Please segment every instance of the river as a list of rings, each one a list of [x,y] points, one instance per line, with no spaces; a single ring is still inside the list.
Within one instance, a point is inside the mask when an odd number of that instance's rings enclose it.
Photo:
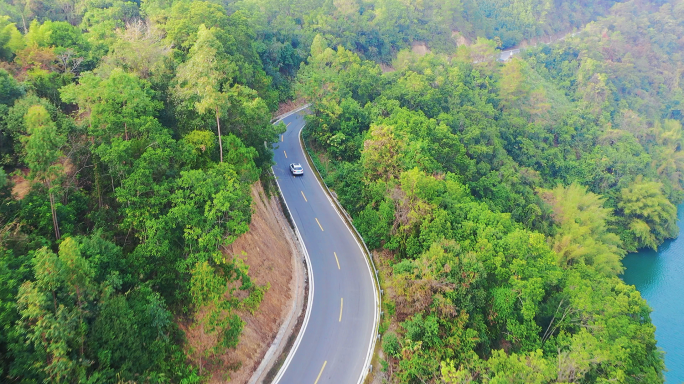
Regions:
[[[658,345],[665,353],[665,362],[667,370],[665,374],[667,384],[679,384],[684,383],[684,204],[678,207],[679,237],[664,243],[657,252],[647,250],[628,255],[624,258],[623,262],[626,269],[623,278],[626,283],[636,286],[653,310],[651,316],[653,323],[656,327],[656,337]]]

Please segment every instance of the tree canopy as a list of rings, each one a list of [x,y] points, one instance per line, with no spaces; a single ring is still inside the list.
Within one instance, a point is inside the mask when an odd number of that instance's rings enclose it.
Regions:
[[[635,288],[620,281],[623,255],[647,247],[655,249],[678,233],[676,208],[684,198],[681,59],[684,36],[684,1],[454,0],[417,1],[387,0],[84,1],[8,0],[0,3],[0,382],[107,383],[111,382],[196,383],[208,381],[205,365],[238,345],[245,323],[242,313],[256,311],[270,283],[253,281],[245,262],[225,249],[249,228],[252,213],[250,187],[258,180],[271,183],[272,150],[285,126],[270,124],[280,107],[311,102],[304,138],[327,183],[347,211],[375,257],[384,293],[381,324],[381,374],[392,383],[663,383],[663,358],[656,346],[649,308]],[[190,351],[179,322],[193,322],[217,340]],[[528,47],[505,63],[498,60],[503,48]]]
[[[558,43],[533,47],[503,63],[496,60],[497,47],[506,47],[530,36],[523,25],[544,30],[543,21],[568,5],[553,9],[526,1],[524,10],[506,2],[478,2],[490,17],[511,18],[511,24],[498,24],[499,38],[459,47],[454,53],[400,51],[385,71],[378,71],[365,53],[321,32],[313,38],[309,59],[299,72],[299,90],[312,104],[305,137],[324,178],[346,209],[374,254],[380,270],[385,316],[382,322],[383,371],[390,382],[414,383],[602,382],[609,379],[624,383],[663,382],[663,361],[655,343],[647,305],[636,290],[620,281],[623,255],[644,247],[657,248],[664,240],[677,235],[676,207],[682,200],[679,155],[681,148],[681,117],[678,104],[679,83],[655,75],[675,76],[679,50],[681,5],[629,1],[613,6],[606,17],[598,20]],[[654,32],[667,22],[678,26],[664,35]],[[336,2],[339,11],[354,12],[353,6]],[[656,89],[661,81],[669,81],[660,94]],[[465,0],[457,5],[465,10],[470,6]]]

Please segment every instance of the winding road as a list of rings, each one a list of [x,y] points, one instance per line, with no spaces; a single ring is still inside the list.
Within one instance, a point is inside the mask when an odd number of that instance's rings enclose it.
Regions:
[[[303,325],[291,350],[274,381],[281,384],[361,383],[367,374],[374,344],[378,313],[378,303],[370,266],[358,242],[309,166],[299,140],[299,136],[305,124],[303,113],[296,113],[282,119],[288,128],[274,148],[274,159],[276,163],[273,168],[276,179],[304,246],[307,257],[309,280],[309,298]],[[304,175],[295,177],[290,174],[289,163],[300,163],[304,169]]]

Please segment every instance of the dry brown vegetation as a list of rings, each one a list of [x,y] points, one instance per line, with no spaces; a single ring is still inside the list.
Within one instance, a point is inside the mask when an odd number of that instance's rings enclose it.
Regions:
[[[203,369],[211,372],[209,383],[225,382],[229,376],[232,383],[246,383],[262,359],[285,319],[293,297],[291,282],[293,275],[292,263],[293,253],[292,248],[277,216],[282,214],[275,198],[270,199],[266,196],[260,183],[256,183],[252,188],[253,207],[254,211],[249,232],[240,237],[223,252],[228,257],[241,257],[250,267],[249,273],[257,285],[270,284],[270,289],[266,292],[258,310],[253,314],[246,310],[238,314],[246,323],[237,348],[229,350],[214,361],[202,361]],[[216,343],[216,335],[203,332],[201,327],[192,327],[187,323],[180,325],[187,335],[189,351],[205,350]],[[190,358],[196,366],[200,363],[195,351]],[[206,312],[201,310],[198,315],[200,319]],[[202,323],[196,320],[195,324]]]
[[[295,110],[305,105],[307,100],[300,98],[299,99],[287,101],[279,104],[279,107],[273,115],[274,118],[290,112]]]
[[[30,181],[25,178],[28,174],[28,169],[22,169],[22,175],[15,175],[10,178],[13,185],[12,189],[12,193],[15,198],[19,200],[23,199],[28,193],[30,191],[31,185]]]
[[[411,48],[412,52],[420,56],[423,56],[431,52],[426,43],[424,42],[423,42],[416,41],[412,43]]]

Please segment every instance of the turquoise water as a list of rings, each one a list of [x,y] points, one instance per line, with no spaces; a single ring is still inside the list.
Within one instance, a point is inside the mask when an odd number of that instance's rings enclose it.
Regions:
[[[623,261],[626,269],[623,278],[625,282],[636,286],[653,310],[651,316],[653,323],[656,327],[656,337],[658,345],[665,353],[666,375],[666,384],[677,384],[684,383],[684,234],[684,204],[677,208],[680,231],[678,238],[664,243],[657,252],[649,250],[627,255]]]

